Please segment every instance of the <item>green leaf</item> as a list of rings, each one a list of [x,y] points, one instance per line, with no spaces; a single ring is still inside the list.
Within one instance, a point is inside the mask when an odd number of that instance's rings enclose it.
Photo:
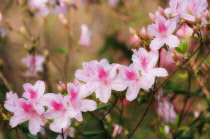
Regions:
[[[175,48],[176,50],[177,51],[182,54],[184,54],[186,51],[188,44],[185,42],[180,42],[179,46]]]
[[[86,131],[88,132],[83,132],[83,135],[86,136],[94,136],[104,133],[104,131]]]
[[[67,48],[64,46],[63,46],[59,48],[58,47],[57,52],[62,53],[66,53],[67,52]]]
[[[182,126],[177,129],[180,130],[189,131],[190,127],[186,126]]]
[[[98,106],[99,107],[95,110],[98,111],[96,110],[106,109],[109,105],[110,104],[106,104]]]
[[[210,64],[210,58],[208,58],[204,60],[204,63],[209,64]]]

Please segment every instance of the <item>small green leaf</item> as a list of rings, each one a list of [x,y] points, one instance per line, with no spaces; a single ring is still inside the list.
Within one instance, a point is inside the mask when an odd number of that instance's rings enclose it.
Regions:
[[[62,53],[66,53],[67,52],[67,48],[63,46],[59,48],[58,47],[57,52]]]
[[[109,105],[110,104],[106,104],[98,106],[99,107],[95,110],[98,111],[96,110],[106,109]]]
[[[204,63],[209,64],[210,64],[210,58],[208,58],[204,60]]]
[[[104,131],[86,131],[88,132],[83,132],[83,135],[86,136],[94,136],[104,133]]]
[[[190,127],[186,126],[182,126],[177,129],[180,130],[189,131]]]
[[[175,48],[176,50],[177,51],[182,54],[184,54],[186,51],[188,44],[185,42],[180,42],[179,46]]]

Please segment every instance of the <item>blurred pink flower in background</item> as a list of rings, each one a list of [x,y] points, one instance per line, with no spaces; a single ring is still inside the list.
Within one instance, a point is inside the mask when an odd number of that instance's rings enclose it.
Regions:
[[[38,72],[42,72],[43,70],[43,65],[45,61],[45,57],[41,55],[36,56],[31,54],[29,55],[25,58],[22,59],[22,62],[25,63],[28,68],[27,75],[28,76],[30,77],[35,76],[36,73]]]
[[[47,16],[50,12],[50,10],[47,6],[47,2],[48,4],[49,0],[29,0],[28,3],[28,5],[30,9],[31,10],[36,12],[36,15],[40,15]]]
[[[160,59],[160,66],[166,69],[167,70],[169,74],[173,72],[175,67],[176,67],[176,62],[173,58],[175,54],[172,52],[174,51],[173,48],[171,48],[167,51],[164,49],[161,50]]]
[[[109,6],[114,7],[118,4],[119,0],[108,0],[108,2]]]
[[[1,12],[0,13],[0,38],[3,37],[5,37],[7,34],[7,30],[5,28],[3,20],[3,16]]]
[[[122,127],[120,125],[116,124],[114,124],[114,129],[112,135],[114,137],[120,134],[121,134],[122,130]]]
[[[79,43],[80,45],[85,47],[89,47],[91,42],[90,43],[91,39],[91,32],[87,26],[88,25],[83,24],[82,26],[81,24],[81,34],[79,39]]]
[[[168,123],[174,123],[177,115],[174,108],[173,104],[167,100],[161,100],[163,101],[158,101],[158,105],[157,112],[160,116],[162,116],[164,121]]]
[[[176,33],[177,36],[181,39],[189,39],[193,32],[193,29],[188,26],[187,23],[184,23],[179,29]]]
[[[12,112],[15,112],[17,106],[18,100],[17,102],[18,98],[18,95],[16,93],[12,93],[12,91],[11,91],[7,93],[6,96],[7,101],[3,102],[5,103],[4,106],[6,109]]]

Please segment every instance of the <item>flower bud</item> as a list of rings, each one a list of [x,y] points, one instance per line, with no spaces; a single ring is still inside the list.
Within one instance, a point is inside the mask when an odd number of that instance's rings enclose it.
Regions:
[[[140,37],[145,40],[147,39],[147,36],[145,28],[143,27],[140,31]]]
[[[205,13],[206,20],[209,20],[210,18],[210,14],[208,10],[206,10]]]
[[[154,14],[150,13],[149,14],[149,15],[151,19],[151,20],[155,22],[156,20],[156,16]]]
[[[63,93],[67,91],[67,85],[64,83],[60,81],[59,81],[58,85],[57,83],[58,91],[61,93]]]
[[[2,21],[3,17],[0,11],[0,24]]]

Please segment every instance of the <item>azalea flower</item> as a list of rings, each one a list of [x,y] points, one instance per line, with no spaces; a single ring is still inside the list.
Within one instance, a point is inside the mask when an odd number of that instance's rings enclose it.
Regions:
[[[187,11],[187,7],[190,3],[189,0],[170,0],[169,4],[169,8],[166,8],[165,11],[166,15],[168,15],[168,17],[173,17],[177,23],[179,22],[181,18],[183,18],[189,21],[193,21],[191,22],[195,21],[195,20],[194,16],[190,15]]]
[[[122,127],[120,125],[116,124],[114,124],[114,129],[112,135],[114,137],[118,135],[122,132]]]
[[[155,37],[152,41],[150,45],[150,48],[153,50],[157,50],[161,48],[164,44],[166,44],[171,47],[176,47],[178,46],[180,42],[178,38],[174,35],[172,35],[176,27],[176,22],[172,20],[167,20],[163,17],[161,15],[158,19],[157,17],[156,23],[148,26],[148,30],[150,34],[151,35]]]
[[[83,46],[88,47],[90,46],[91,32],[88,28],[87,25],[83,24],[82,26],[81,24],[81,33],[79,41],[79,44]]]
[[[86,88],[90,88],[89,90],[96,93],[96,97],[100,99],[100,101],[106,103],[110,97],[111,95],[111,90],[122,91],[126,89],[126,85],[125,85],[119,80],[118,79],[116,75],[116,69],[120,66],[117,64],[112,64],[110,65],[106,59],[102,59],[100,62],[94,61],[87,63],[85,63],[83,64],[84,70],[80,70],[76,71],[76,77],[81,80],[87,82],[86,87]]]
[[[154,83],[155,77],[164,77],[168,75],[167,71],[163,68],[154,68],[157,62],[158,58],[158,52],[147,52],[146,49],[142,48],[141,48],[137,51],[133,49],[134,55],[133,53],[132,60],[134,64],[141,73],[143,75],[147,76],[148,79]]]
[[[56,132],[58,131],[56,130],[60,130],[65,127],[69,125],[70,125],[71,119],[69,119],[75,117],[76,113],[74,109],[66,103],[63,97],[59,94],[48,93],[43,96],[44,97],[45,105],[49,107],[48,108],[46,112],[42,115],[47,119],[54,119],[53,123],[50,124],[50,129]]]
[[[22,62],[25,63],[29,70],[27,71],[27,75],[30,77],[35,75],[37,72],[41,72],[43,71],[43,67],[42,67],[44,63],[45,59],[45,57],[41,55],[35,56],[36,55],[31,55],[31,54],[29,55],[25,58],[22,59]]]
[[[47,2],[48,4],[49,0],[29,0],[28,3],[28,5],[31,10],[36,12],[36,15],[40,15],[47,16],[50,12],[49,8],[47,6]]]
[[[162,116],[164,121],[168,123],[174,123],[177,115],[174,108],[173,104],[166,100],[162,100],[164,101],[160,101],[159,100],[158,105],[157,113]]]
[[[17,126],[17,125],[26,121],[28,121],[29,129],[30,133],[35,135],[40,129],[40,125],[44,125],[45,122],[44,117],[37,112],[34,106],[34,100],[26,100],[22,98],[20,99],[15,100],[17,105],[16,106],[16,110],[14,111],[14,115],[10,120],[10,125],[13,127]]]
[[[19,97],[18,99],[18,97],[16,93],[12,93],[12,91],[11,91],[7,93],[6,96],[7,101],[4,102],[4,107],[8,110],[12,112],[15,112],[16,110],[17,105]]]
[[[130,101],[134,100],[137,96],[140,90],[140,88],[147,89],[148,89],[152,86],[154,82],[153,79],[151,80],[144,75],[140,75],[139,72],[139,70],[133,65],[135,64],[131,64],[129,67],[123,66],[120,67],[119,70],[120,71],[119,76],[118,78],[122,80],[121,81],[124,85],[128,86],[128,88],[126,94],[126,99]]]
[[[81,85],[83,84],[78,84],[76,85],[72,83],[68,83],[67,86],[68,95],[66,96],[65,97],[66,102],[67,102],[73,107],[76,112],[75,120],[76,118],[78,121],[82,121],[83,119],[81,111],[82,112],[92,111],[95,110],[97,105],[95,101],[88,99],[84,99],[87,95],[86,96],[86,92],[87,94],[85,86]]]
[[[42,98],[44,94],[45,90],[45,86],[44,82],[39,80],[39,82],[38,80],[34,86],[29,83],[24,84],[23,87],[25,91],[22,96],[27,99],[30,100],[34,100],[34,107],[39,114],[42,114],[44,111],[43,102]]]
[[[119,0],[108,0],[108,2],[109,6],[114,7],[118,4]]]

